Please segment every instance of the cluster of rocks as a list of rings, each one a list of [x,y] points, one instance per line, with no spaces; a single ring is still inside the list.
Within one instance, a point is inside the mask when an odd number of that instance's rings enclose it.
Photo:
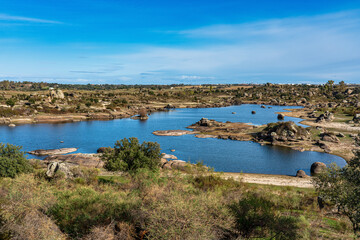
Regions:
[[[310,170],[310,172],[312,176],[315,176],[321,173],[326,170],[327,167],[326,164],[325,164],[321,162],[315,162],[311,165]],[[302,170],[298,170],[296,174],[296,177],[303,178],[310,177]]]
[[[305,140],[309,138],[310,137],[310,133],[304,128],[295,124],[294,122],[290,121],[286,122],[284,122],[272,123],[268,124],[266,128],[257,135],[257,139],[260,141],[264,141],[262,140],[273,142],[279,141],[283,142],[292,141]]]
[[[184,171],[186,167],[187,163],[186,162],[182,160],[178,160],[176,156],[168,154],[163,153],[161,159],[160,163],[160,167],[163,169],[173,169],[180,170]]]
[[[224,123],[218,122],[215,120],[210,120],[206,118],[201,118],[200,121],[199,121],[192,125],[190,126],[196,127],[194,126],[209,127],[219,127],[224,126]]]
[[[329,122],[333,121],[334,119],[334,114],[329,112],[330,111],[326,111],[325,113],[320,115],[315,121],[316,123]]]

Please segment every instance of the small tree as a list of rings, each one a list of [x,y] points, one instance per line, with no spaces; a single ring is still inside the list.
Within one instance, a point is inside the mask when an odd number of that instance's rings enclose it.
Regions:
[[[160,145],[155,142],[143,142],[141,145],[136,137],[132,137],[128,139],[125,138],[115,143],[114,149],[109,149],[104,153],[102,155],[102,159],[105,163],[105,168],[110,171],[127,171],[134,172],[142,168],[153,170],[157,169],[159,165],[160,161]]]
[[[323,173],[318,176],[314,179],[314,184],[320,196],[325,200],[329,200],[337,206],[339,212],[343,214],[348,217],[352,224],[353,228],[354,234],[360,237],[360,152],[358,151],[353,159],[349,161],[348,165],[343,168],[333,165],[329,168]]]
[[[16,101],[15,99],[11,98],[7,100],[6,103],[8,106],[13,107],[15,105]]]
[[[32,167],[29,163],[24,154],[21,150],[22,147],[9,144],[4,144],[0,143],[0,177],[10,177],[14,178],[17,174],[30,172],[32,171]]]

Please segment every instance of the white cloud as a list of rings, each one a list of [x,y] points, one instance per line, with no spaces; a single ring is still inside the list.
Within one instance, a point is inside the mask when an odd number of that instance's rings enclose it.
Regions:
[[[15,22],[24,22],[39,23],[56,24],[62,24],[62,22],[50,20],[35,18],[26,17],[20,16],[16,16],[5,14],[0,14],[0,21]]]
[[[160,71],[175,75],[198,76],[198,81],[209,75],[216,76],[217,79],[240,80],[254,79],[268,81],[275,81],[279,79],[286,79],[299,81],[311,79],[315,80],[338,79],[354,82],[360,78],[360,22],[360,11],[355,11],[317,16],[280,19],[275,19],[251,23],[210,26],[198,29],[180,31],[179,34],[190,39],[194,38],[204,44],[197,43],[196,47],[160,47],[148,46],[136,53],[113,55],[112,58],[125,63],[122,70],[126,74],[135,74],[148,71]]]

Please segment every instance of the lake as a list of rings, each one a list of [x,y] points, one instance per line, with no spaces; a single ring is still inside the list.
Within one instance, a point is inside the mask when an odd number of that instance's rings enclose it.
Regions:
[[[278,121],[276,112],[299,107],[268,106],[264,109],[259,105],[246,104],[242,105],[219,108],[208,108],[178,109],[167,112],[152,113],[147,121],[143,121],[128,119],[120,119],[105,121],[87,121],[70,123],[48,124],[33,124],[19,125],[13,128],[4,125],[0,126],[0,142],[24,146],[23,150],[28,151],[38,149],[49,149],[69,147],[76,147],[80,153],[95,153],[99,147],[113,146],[116,141],[126,137],[137,137],[141,141],[155,141],[160,144],[163,152],[176,155],[179,159],[192,162],[203,161],[205,165],[212,167],[217,171],[274,174],[295,175],[300,168],[310,175],[310,167],[313,162],[318,161],[323,162],[328,165],[333,162],[342,167],[346,164],[345,160],[337,156],[316,152],[301,152],[282,147],[270,146],[262,146],[258,143],[216,139],[212,138],[204,139],[196,138],[192,135],[176,136],[156,136],[151,133],[156,130],[169,130],[184,129],[188,126],[198,121],[203,117],[220,121],[242,122],[260,125]],[[298,124],[302,120],[298,118],[286,117],[284,121],[293,121]],[[257,114],[250,114],[253,109]],[[173,153],[169,149],[177,150]]]

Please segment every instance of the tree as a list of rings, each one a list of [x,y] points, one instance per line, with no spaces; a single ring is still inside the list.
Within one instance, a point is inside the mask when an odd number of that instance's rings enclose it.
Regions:
[[[8,106],[13,107],[15,105],[16,101],[15,99],[11,98],[7,100],[6,103]]]
[[[314,184],[318,192],[320,197],[333,203],[338,209],[338,211],[348,217],[352,224],[353,228],[354,234],[360,237],[360,166],[360,150],[354,155],[356,155],[344,168],[340,168],[334,164],[330,167],[323,173],[318,176],[314,179]]]
[[[110,171],[124,171],[135,172],[140,169],[144,168],[152,170],[156,170],[158,168],[160,161],[160,145],[155,142],[143,142],[141,145],[136,137],[132,137],[128,139],[126,138],[116,142],[114,149],[108,150],[102,155],[102,159],[105,163],[105,168]]]
[[[0,177],[10,177],[14,178],[17,174],[22,173],[27,173],[32,171],[32,167],[28,161],[25,157],[24,152],[20,151],[22,147],[9,144],[6,144],[0,143]]]
[[[91,101],[90,103],[89,101],[85,103],[85,106],[89,108],[91,105]]]

